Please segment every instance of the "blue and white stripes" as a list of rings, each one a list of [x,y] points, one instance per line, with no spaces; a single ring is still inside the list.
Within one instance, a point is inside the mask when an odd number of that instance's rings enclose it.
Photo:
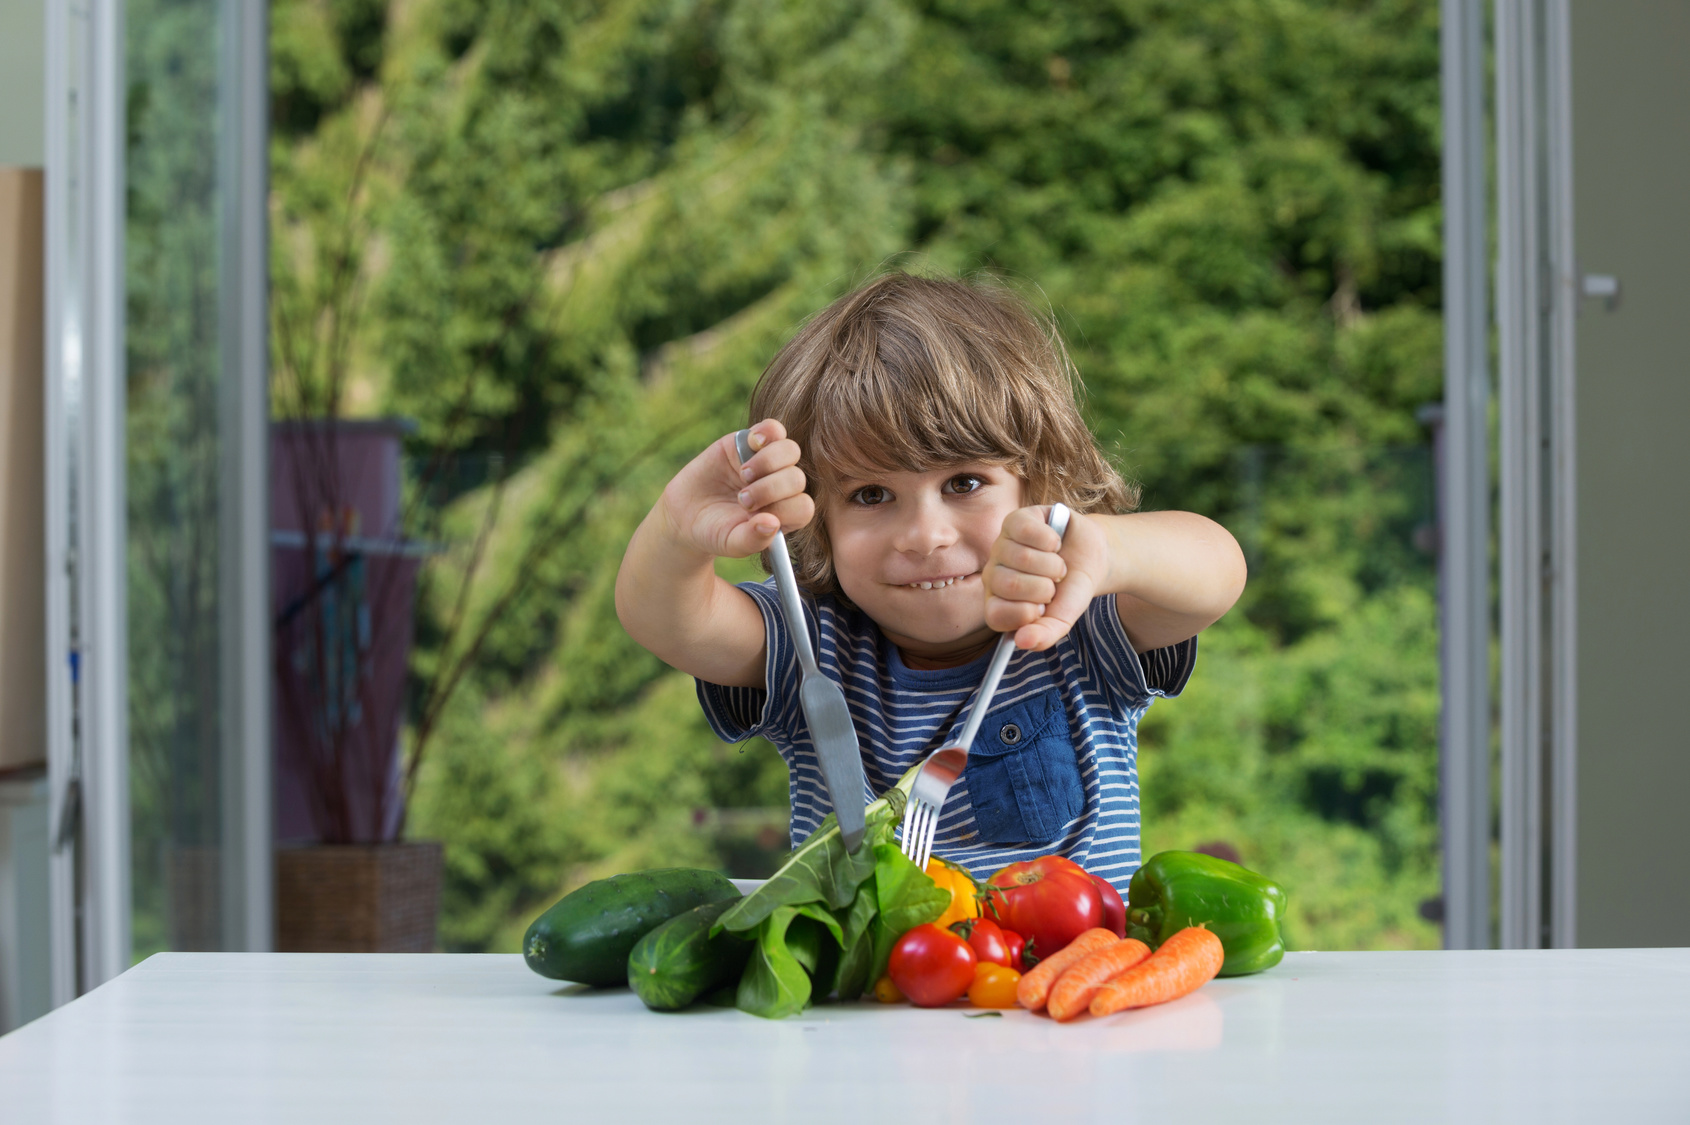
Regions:
[[[1140,862],[1136,725],[1153,697],[1177,695],[1192,672],[1196,638],[1141,655],[1132,651],[1111,596],[1095,599],[1069,636],[1044,653],[1018,652],[1011,660],[965,771],[947,796],[934,851],[984,877],[1007,863],[1056,852],[1111,880],[1123,893]],[[868,616],[831,598],[803,598],[823,671],[843,685],[863,751],[868,800],[888,789],[910,768],[959,731],[990,654],[957,669],[911,670]],[[773,691],[698,683],[699,698],[713,730],[727,742],[762,734],[777,746],[790,768],[791,835],[795,845],[812,833],[832,807],[798,701],[799,672],[772,582],[741,584],[761,608],[769,643],[767,679]]]

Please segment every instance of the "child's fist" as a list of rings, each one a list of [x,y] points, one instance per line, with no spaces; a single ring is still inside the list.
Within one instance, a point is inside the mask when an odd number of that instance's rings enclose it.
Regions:
[[[986,623],[997,632],[1014,632],[1017,647],[1038,651],[1046,649],[1065,636],[1089,603],[1107,566],[1107,542],[1095,522],[1076,512],[1071,516],[1066,536],[1059,536],[1047,523],[1049,506],[1029,506],[1012,511],[1005,519],[982,575],[986,596]]]
[[[671,480],[663,495],[663,508],[674,537],[704,553],[721,557],[746,557],[767,548],[778,531],[804,527],[814,515],[814,501],[805,491],[806,480],[798,464],[800,450],[779,421],[767,418],[750,428],[750,442],[756,453],[742,466],[732,432],[714,442]]]

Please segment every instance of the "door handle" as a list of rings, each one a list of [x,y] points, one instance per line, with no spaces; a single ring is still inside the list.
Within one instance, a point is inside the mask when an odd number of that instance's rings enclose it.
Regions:
[[[1616,276],[1603,274],[1584,274],[1581,278],[1580,288],[1582,296],[1589,298],[1600,298],[1604,300],[1606,311],[1612,312],[1617,309],[1621,296],[1621,282]]]

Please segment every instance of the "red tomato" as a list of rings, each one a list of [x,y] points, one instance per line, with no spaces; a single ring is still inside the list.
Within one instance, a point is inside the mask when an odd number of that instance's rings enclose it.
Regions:
[[[1110,930],[1118,937],[1124,938],[1126,929],[1126,908],[1120,894],[1113,885],[1099,876],[1088,873],[1098,889],[1102,908],[1101,927]]]
[[[1002,930],[1008,950],[1010,959],[1008,965],[1017,972],[1024,974],[1030,966],[1026,962],[1025,949],[1026,945],[1025,940],[1021,935],[1010,930]]]
[[[975,953],[978,961],[1007,967],[1011,965],[1011,955],[1004,931],[990,918],[976,918],[953,923],[949,928],[967,941]]]
[[[989,903],[992,915],[1005,927],[1026,937],[1041,959],[1064,948],[1083,931],[1101,926],[1102,897],[1091,877],[1069,859],[1053,856],[1011,864],[993,874],[988,883]]]
[[[977,958],[969,944],[957,935],[929,923],[914,927],[900,938],[891,951],[888,972],[892,982],[913,1004],[923,1007],[943,1006],[962,996],[974,981]]]

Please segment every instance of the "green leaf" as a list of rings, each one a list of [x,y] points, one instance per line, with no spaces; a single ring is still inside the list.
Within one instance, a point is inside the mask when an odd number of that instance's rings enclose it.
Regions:
[[[813,918],[801,912],[789,925],[785,937],[786,947],[791,954],[814,980],[822,963],[825,947],[829,942],[829,933],[816,923]]]
[[[786,946],[809,976],[812,983],[811,1000],[825,999],[831,989],[830,985],[836,973],[840,951],[838,942],[837,922],[830,917],[829,921],[835,928],[831,930],[806,910],[820,910],[816,905],[806,908],[799,908],[800,913],[789,926],[786,936]]]
[[[918,925],[933,921],[942,915],[951,902],[950,892],[940,887],[893,844],[884,842],[874,848],[876,865],[874,881],[878,911],[873,923],[873,956],[869,978],[871,983],[884,973],[892,947],[904,933]]]
[[[876,878],[872,879],[859,887],[859,893],[843,920],[841,936],[841,946],[848,949],[870,930],[871,925],[879,910]]]
[[[714,930],[749,930],[771,916],[776,907],[820,903],[838,911],[852,905],[859,887],[875,873],[877,848],[891,838],[892,829],[902,815],[905,800],[903,792],[895,789],[865,809],[865,841],[855,854],[846,852],[834,814],[829,814],[818,828],[765,884],[725,913]]]
[[[842,952],[832,979],[828,984],[827,994],[836,996],[841,1002],[858,999],[873,982],[869,974],[873,966],[874,938],[871,925],[879,913],[875,879],[871,879],[859,887],[858,894],[844,920],[841,937]]]
[[[835,947],[842,947],[844,943],[843,927],[840,921],[833,913],[816,903],[809,903],[797,907],[798,915],[820,924],[831,937]]]
[[[758,927],[756,944],[740,982],[736,1000],[737,1008],[748,1013],[770,1019],[784,1018],[802,1011],[810,1001],[812,989],[810,978],[787,944],[787,933],[798,913],[795,907],[779,906]]]

